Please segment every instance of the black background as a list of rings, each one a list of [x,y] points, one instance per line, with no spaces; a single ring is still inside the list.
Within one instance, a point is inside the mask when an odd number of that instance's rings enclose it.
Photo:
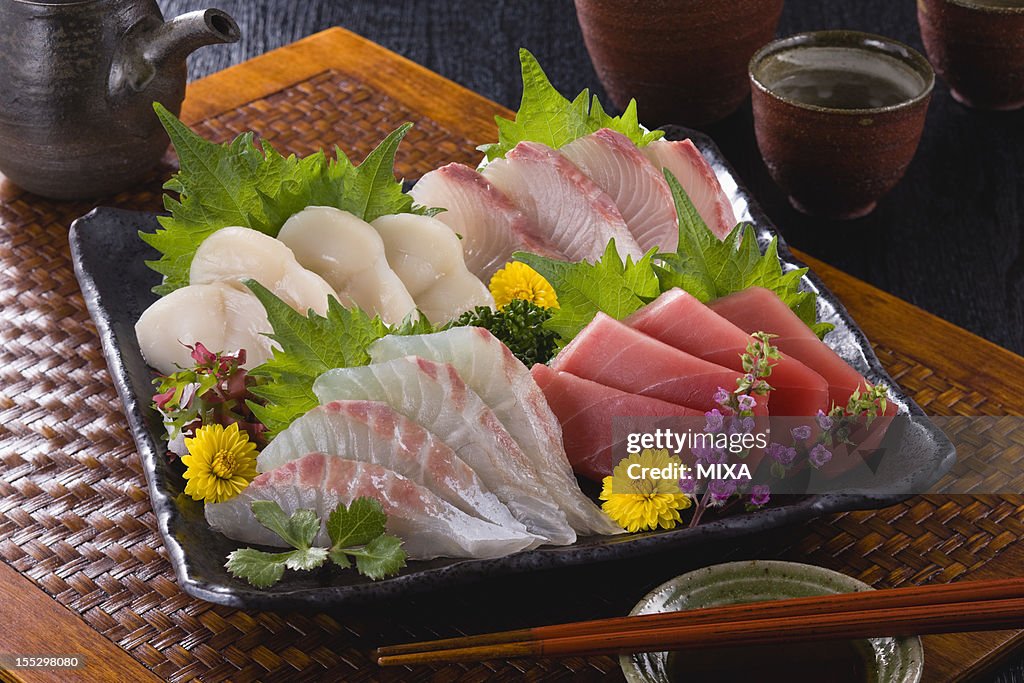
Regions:
[[[838,224],[802,216],[790,208],[781,192],[770,182],[754,141],[749,101],[731,118],[707,129],[791,244],[825,261],[1018,353],[1024,353],[1024,113],[986,113],[969,110],[952,101],[943,82],[937,83],[920,148],[904,180],[868,218]],[[607,101],[591,67],[570,0],[410,1],[346,0],[219,0],[219,7],[233,15],[243,30],[240,44],[207,48],[191,57],[191,78],[199,77],[331,26],[341,26],[367,37],[512,109],[517,107],[521,91],[516,48],[528,47],[538,58],[556,87],[572,96],[587,86]],[[910,0],[788,0],[778,31],[779,35],[826,28],[849,28],[883,34],[922,49],[916,18],[916,4]],[[159,0],[166,16],[208,6],[202,0]],[[1005,670],[996,680],[1024,682],[1024,659]]]

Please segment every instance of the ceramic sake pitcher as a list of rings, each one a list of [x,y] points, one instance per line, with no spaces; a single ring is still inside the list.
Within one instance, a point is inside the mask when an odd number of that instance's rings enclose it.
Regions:
[[[174,112],[179,113],[186,82],[186,56],[203,45],[238,41],[239,27],[229,15],[216,9],[192,12],[165,22],[155,0],[0,0],[0,157],[0,171],[20,187],[43,196],[60,199],[96,197],[116,192],[135,183],[160,159],[168,143],[151,106],[157,100]]]

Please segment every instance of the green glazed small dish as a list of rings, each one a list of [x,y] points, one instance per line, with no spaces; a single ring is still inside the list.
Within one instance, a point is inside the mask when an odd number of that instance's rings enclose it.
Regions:
[[[789,562],[757,560],[722,564],[696,570],[677,577],[656,588],[639,601],[630,614],[635,615],[694,609],[747,602],[872,590],[867,584],[840,573],[816,566]],[[896,638],[878,638],[853,642],[852,650],[862,653],[865,658],[864,667],[871,683],[919,683],[923,668],[923,647],[919,637]],[[672,681],[670,656],[669,652],[651,652],[620,656],[620,665],[628,683],[668,683]],[[790,680],[804,680],[794,670]]]

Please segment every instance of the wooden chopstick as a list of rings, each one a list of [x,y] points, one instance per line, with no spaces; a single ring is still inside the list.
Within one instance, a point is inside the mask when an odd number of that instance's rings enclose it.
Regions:
[[[729,621],[733,622],[892,608],[1018,598],[1024,598],[1024,578],[1011,578],[891,589],[739,604],[713,608],[594,620],[506,631],[487,634],[379,647],[375,652],[375,657],[382,658],[417,652],[460,649],[491,645],[590,635],[613,634],[626,630],[691,626]]]
[[[932,604],[796,616],[621,630],[611,633],[579,635],[451,649],[413,652],[377,658],[380,666],[476,661],[530,657],[557,657],[620,654],[645,651],[690,649],[699,647],[763,645],[792,641],[808,642],[826,640],[1006,629],[1024,626],[1024,597],[1010,599]]]

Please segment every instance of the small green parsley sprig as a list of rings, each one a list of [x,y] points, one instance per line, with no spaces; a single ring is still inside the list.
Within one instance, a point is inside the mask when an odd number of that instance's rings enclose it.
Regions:
[[[555,354],[559,337],[557,333],[544,327],[544,323],[552,317],[552,311],[522,299],[513,299],[499,311],[495,311],[488,307],[478,306],[474,310],[465,312],[458,318],[447,325],[445,329],[454,327],[473,326],[486,328],[509,348],[516,357],[528,367],[536,363],[546,363]]]
[[[405,564],[407,556],[401,545],[400,539],[385,532],[386,516],[379,501],[372,498],[355,498],[348,507],[341,502],[329,516],[326,525],[331,544],[330,548],[314,547],[313,543],[321,527],[321,521],[313,510],[301,509],[289,516],[274,501],[254,501],[251,506],[254,516],[259,523],[276,534],[295,550],[276,553],[270,553],[251,548],[235,550],[228,555],[226,567],[233,576],[244,579],[256,588],[267,588],[277,583],[283,576],[285,569],[310,570],[320,567],[328,560],[343,570],[354,566],[359,573],[373,580],[396,574]]]

